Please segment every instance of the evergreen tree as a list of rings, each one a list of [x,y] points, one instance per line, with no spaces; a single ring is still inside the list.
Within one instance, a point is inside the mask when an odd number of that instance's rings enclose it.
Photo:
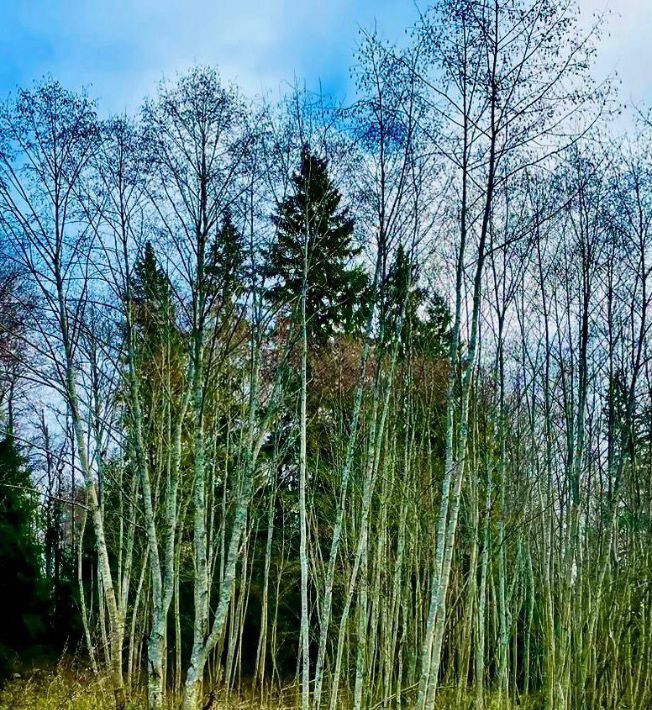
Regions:
[[[318,347],[339,331],[354,332],[359,325],[363,310],[362,306],[367,279],[363,268],[352,261],[359,251],[353,243],[354,221],[347,209],[340,207],[342,196],[328,175],[328,162],[313,155],[309,147],[304,145],[299,169],[292,177],[293,192],[278,205],[277,213],[271,218],[277,229],[277,237],[269,251],[265,274],[272,280],[267,292],[270,300],[280,308],[290,309],[298,304],[298,297],[302,290],[304,274],[304,250],[307,242],[308,259],[306,312],[309,342]]]
[[[227,210],[215,240],[210,245],[207,268],[207,273],[209,281],[209,292],[218,307],[223,307],[234,301],[238,294],[242,291],[244,283],[244,245],[242,235],[235,225],[231,213]]]
[[[401,311],[404,307],[402,327],[399,335],[402,354],[409,348],[416,353],[444,360],[449,357],[452,318],[444,299],[435,291],[429,292],[419,284],[419,272],[415,263],[410,259],[403,246],[399,245],[385,283],[383,303],[383,340],[395,338]]]
[[[168,277],[159,265],[151,242],[147,241],[142,257],[135,264],[135,276],[133,286],[133,304],[135,308],[134,317],[135,325],[144,340],[152,340],[160,343],[174,326],[175,316],[171,295],[171,288]]]
[[[165,418],[171,400],[175,402],[183,387],[184,375],[184,351],[183,334],[178,326],[171,285],[167,275],[160,266],[151,243],[147,241],[141,258],[135,263],[132,293],[132,306],[134,349],[133,353],[141,410],[146,433],[145,437],[150,467],[156,468],[161,453],[160,446],[155,443],[157,437],[167,437],[168,427]]]
[[[0,444],[0,607],[7,612],[0,628],[0,675],[6,675],[19,658],[22,662],[37,654],[45,627],[48,590],[40,565],[40,549],[34,532],[35,512],[35,502],[31,490],[30,473],[12,437],[5,437]]]

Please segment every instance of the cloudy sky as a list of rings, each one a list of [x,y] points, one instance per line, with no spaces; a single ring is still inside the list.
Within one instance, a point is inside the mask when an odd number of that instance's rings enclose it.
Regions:
[[[217,64],[225,78],[235,80],[250,94],[279,91],[296,76],[314,87],[320,81],[324,89],[344,100],[351,92],[349,71],[360,28],[370,29],[375,23],[384,37],[399,41],[417,16],[417,8],[427,5],[420,0],[387,0],[0,0],[0,96],[4,97],[17,86],[25,86],[49,72],[71,88],[87,86],[105,111],[132,111],[163,76],[171,77],[194,63]],[[593,12],[611,11],[596,72],[600,78],[617,70],[622,82],[622,100],[640,105],[652,103],[652,0],[579,0],[584,22],[589,23]]]

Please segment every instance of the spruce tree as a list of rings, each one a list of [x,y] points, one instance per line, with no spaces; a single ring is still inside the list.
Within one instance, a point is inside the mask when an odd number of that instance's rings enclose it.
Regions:
[[[452,317],[444,300],[436,291],[428,292],[419,282],[419,270],[402,245],[399,245],[385,282],[383,293],[383,340],[387,342],[397,336],[398,321],[403,311],[403,322],[399,336],[401,353],[404,354],[408,348],[417,353],[438,359],[448,359],[450,350]]]
[[[144,340],[152,340],[157,343],[161,342],[174,326],[175,316],[169,279],[163,270],[159,265],[151,242],[147,241],[142,257],[136,262],[133,287],[134,325]]]
[[[304,278],[304,250],[307,242],[308,259],[306,312],[309,343],[318,348],[338,332],[352,333],[359,326],[367,280],[364,270],[353,262],[359,250],[353,243],[354,221],[348,210],[341,207],[342,196],[329,176],[327,160],[315,156],[307,145],[303,147],[299,170],[292,176],[292,193],[280,203],[272,220],[277,229],[277,237],[268,252],[265,274],[271,281],[267,291],[268,298],[289,316],[297,308]]]
[[[48,587],[41,569],[41,554],[34,527],[36,511],[29,470],[12,437],[5,437],[0,443],[0,606],[6,613],[0,629],[0,676],[6,675],[19,660],[23,662],[40,654],[46,622]]]
[[[209,291],[211,302],[216,302],[217,307],[223,307],[233,303],[238,295],[242,292],[244,284],[244,244],[242,235],[234,223],[231,212],[227,210],[225,214],[215,239],[210,246],[206,269],[209,282]]]

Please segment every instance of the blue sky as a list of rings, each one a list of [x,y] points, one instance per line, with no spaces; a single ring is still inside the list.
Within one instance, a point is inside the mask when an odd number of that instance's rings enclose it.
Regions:
[[[320,80],[324,89],[344,99],[350,92],[349,70],[361,27],[369,29],[376,23],[382,35],[399,42],[418,14],[413,0],[117,0],[0,0],[0,96],[4,97],[18,85],[25,86],[49,72],[71,88],[87,86],[104,111],[133,111],[163,76],[170,77],[196,63],[217,64],[225,78],[238,81],[248,95],[266,92],[278,93],[295,75],[315,87]],[[596,70],[601,77],[617,69],[622,81],[622,98],[628,102],[652,104],[652,0],[579,0],[586,23],[593,11],[613,10]]]

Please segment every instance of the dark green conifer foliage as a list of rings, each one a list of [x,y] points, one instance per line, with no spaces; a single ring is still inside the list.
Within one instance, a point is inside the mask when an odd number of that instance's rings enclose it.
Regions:
[[[3,623],[0,627],[0,676],[6,675],[19,660],[23,663],[38,653],[46,625],[48,586],[41,569],[40,548],[36,538],[34,525],[36,510],[29,470],[12,437],[7,437],[0,441],[0,607],[5,611]]]
[[[209,281],[209,291],[213,299],[217,301],[217,306],[226,306],[234,301],[243,288],[244,284],[244,275],[243,271],[244,259],[244,245],[242,235],[235,225],[231,213],[227,210],[216,238],[210,246],[207,269],[207,273]]]
[[[302,290],[304,265],[304,248],[307,239],[308,257],[308,287],[306,309],[309,342],[317,348],[338,332],[353,333],[361,323],[363,297],[368,281],[362,266],[354,264],[354,258],[360,251],[353,243],[354,221],[347,209],[341,207],[342,196],[329,177],[327,160],[316,157],[307,145],[303,148],[300,169],[293,176],[291,194],[278,205],[277,212],[272,218],[277,230],[277,237],[269,251],[265,272],[271,282],[267,293],[272,302],[289,313],[297,308]]]
[[[159,265],[152,244],[148,241],[145,246],[143,256],[135,263],[135,271],[133,300],[135,308],[135,325],[145,340],[152,339],[156,342],[160,342],[174,323],[174,310],[171,297],[171,289],[168,277]]]
[[[401,331],[399,335],[401,353],[406,352],[410,348],[413,352],[439,359],[449,358],[452,318],[444,299],[435,291],[429,291],[419,284],[419,274],[417,266],[410,258],[403,246],[399,244],[385,283],[383,311],[383,339],[386,341],[395,338],[399,318],[404,303],[405,309]]]

